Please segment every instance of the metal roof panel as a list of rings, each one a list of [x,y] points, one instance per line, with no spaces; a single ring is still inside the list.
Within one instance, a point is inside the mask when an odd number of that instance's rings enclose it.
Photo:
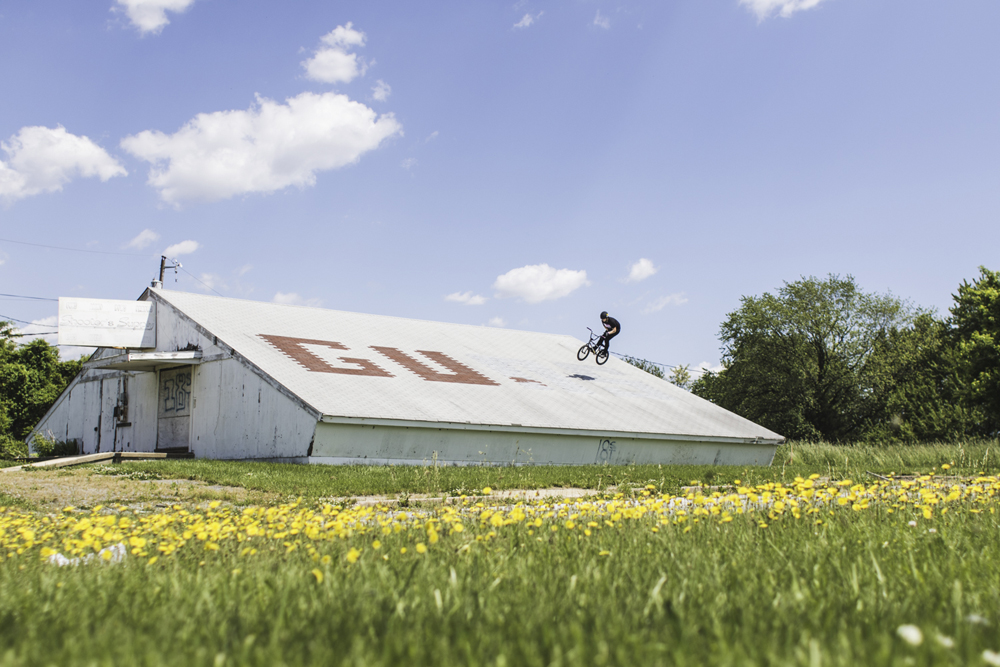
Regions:
[[[591,357],[580,363],[575,354],[583,342],[569,336],[399,318],[225,298],[156,289],[155,294],[191,318],[319,412],[328,417],[476,425],[779,441],[782,436],[613,357],[603,366],[597,366]]]

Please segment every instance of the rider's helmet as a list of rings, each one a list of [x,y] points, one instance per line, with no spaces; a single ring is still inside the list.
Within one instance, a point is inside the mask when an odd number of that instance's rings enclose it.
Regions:
[[[602,311],[600,315],[600,319],[603,321],[607,319],[608,318],[608,314],[607,311]]]

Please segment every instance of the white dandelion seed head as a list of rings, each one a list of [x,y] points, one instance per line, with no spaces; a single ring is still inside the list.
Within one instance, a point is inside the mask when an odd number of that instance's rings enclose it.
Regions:
[[[912,646],[918,646],[922,644],[923,640],[923,634],[920,628],[911,624],[906,624],[898,627],[897,630],[899,637]]]

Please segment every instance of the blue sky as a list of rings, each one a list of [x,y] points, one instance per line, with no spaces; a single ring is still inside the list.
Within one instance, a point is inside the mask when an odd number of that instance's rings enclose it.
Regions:
[[[167,249],[184,267],[165,287],[243,298],[583,336],[604,309],[624,323],[612,349],[671,364],[716,365],[719,358],[718,326],[744,295],[772,291],[802,275],[853,274],[865,290],[893,293],[944,313],[960,281],[976,277],[978,265],[1000,268],[1000,39],[1000,4],[990,0],[947,3],[916,0],[709,0],[517,2],[268,2],[261,0],[111,0],[79,2],[35,0],[0,3],[0,239],[0,293],[43,297],[74,296],[133,299],[148,285]],[[39,323],[25,331],[51,330],[56,303],[0,297],[0,315]],[[71,253],[9,241],[91,250]]]

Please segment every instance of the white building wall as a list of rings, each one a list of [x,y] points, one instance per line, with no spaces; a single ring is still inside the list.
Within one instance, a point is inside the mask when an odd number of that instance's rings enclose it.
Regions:
[[[468,429],[319,423],[309,463],[341,464],[346,463],[396,464],[428,465],[435,462],[444,465],[575,465],[595,463],[620,464],[681,464],[770,465],[775,451],[774,445],[760,443],[710,442],[679,439],[659,439],[595,435],[478,430]]]
[[[196,366],[192,392],[193,398],[191,448],[197,458],[237,459],[254,458],[294,458],[307,456],[318,419],[293,398],[279,391],[240,361],[229,358]]]

